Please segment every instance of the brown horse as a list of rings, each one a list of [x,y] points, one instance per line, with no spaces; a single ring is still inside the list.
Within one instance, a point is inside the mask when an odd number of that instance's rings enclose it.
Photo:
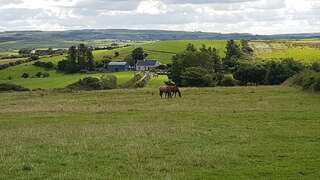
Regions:
[[[165,98],[172,98],[172,92],[170,86],[161,86],[159,89],[161,98],[163,98],[163,95],[165,95]]]
[[[173,96],[177,97],[177,93],[181,99],[182,96],[181,93],[178,87],[179,86],[173,85],[171,86],[169,86],[171,90],[172,93],[172,97]]]

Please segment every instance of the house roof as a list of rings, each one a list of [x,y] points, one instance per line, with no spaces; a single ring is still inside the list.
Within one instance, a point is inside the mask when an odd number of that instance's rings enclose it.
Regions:
[[[127,62],[111,62],[107,65],[112,66],[126,66],[127,64]]]
[[[153,66],[157,65],[158,61],[156,60],[148,60],[144,61],[138,61],[136,65],[139,66]]]

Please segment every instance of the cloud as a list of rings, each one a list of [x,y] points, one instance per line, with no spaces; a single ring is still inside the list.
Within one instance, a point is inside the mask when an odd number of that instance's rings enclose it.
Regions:
[[[319,20],[320,16],[320,2],[317,0],[116,0],[13,0],[0,0],[0,30],[28,30],[32,29],[49,30],[81,29],[86,28],[117,28],[150,29],[184,30],[191,31],[224,32],[224,33],[237,32],[260,34],[293,33],[304,32],[320,32],[320,26]]]

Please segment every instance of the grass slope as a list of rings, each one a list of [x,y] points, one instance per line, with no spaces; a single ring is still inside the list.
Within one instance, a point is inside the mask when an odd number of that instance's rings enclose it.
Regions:
[[[0,94],[0,135],[1,139],[0,154],[0,179],[7,179],[317,179],[320,175],[318,170],[320,166],[320,146],[319,135],[320,129],[319,94],[308,94],[290,88],[276,87],[250,87],[246,88],[223,88],[183,89],[183,99],[162,100],[156,95],[157,89],[103,91],[97,92],[63,93],[48,92],[38,93],[16,93]]]
[[[202,46],[203,44],[209,47],[209,46],[217,48],[221,56],[224,56],[225,47],[226,45],[226,41],[220,40],[222,41],[216,40],[176,40],[174,41],[160,41],[148,43],[140,44],[133,46],[112,50],[104,50],[96,51],[95,50],[94,55],[97,61],[102,60],[104,56],[108,56],[113,57],[114,62],[115,61],[122,61],[125,57],[131,53],[134,48],[140,47],[144,48],[147,53],[149,54],[148,58],[151,59],[156,59],[160,61],[161,63],[165,64],[170,63],[174,54],[177,53],[184,51],[189,42],[190,43],[194,44],[198,48]],[[114,57],[114,52],[119,52],[121,56],[117,57]]]

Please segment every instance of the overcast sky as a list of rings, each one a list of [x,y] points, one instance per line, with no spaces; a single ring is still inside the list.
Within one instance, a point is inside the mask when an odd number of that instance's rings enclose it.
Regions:
[[[306,32],[320,32],[320,0],[0,0],[0,31],[15,30],[60,30],[97,28],[98,29],[120,28],[129,29],[157,29],[174,30],[195,31],[218,32],[226,33],[237,32],[242,33],[265,34],[299,33]]]

